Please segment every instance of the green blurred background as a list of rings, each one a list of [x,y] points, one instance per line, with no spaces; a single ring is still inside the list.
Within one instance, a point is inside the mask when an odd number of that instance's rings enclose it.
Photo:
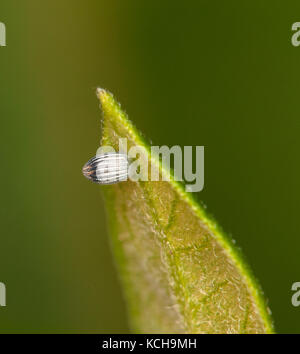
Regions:
[[[81,166],[94,155],[100,139],[100,114],[94,88],[101,86],[114,93],[138,128],[156,145],[205,145],[205,189],[198,195],[224,228],[237,240],[264,289],[270,305],[278,332],[300,332],[300,309],[291,305],[291,284],[300,280],[299,233],[300,168],[299,163],[299,118],[300,48],[291,46],[291,25],[300,20],[300,1],[189,1],[94,0],[76,1],[0,0],[0,20],[7,26],[7,47],[0,47],[0,64],[1,166],[1,221],[0,280],[7,285],[7,307],[0,308],[0,332],[128,332],[125,307],[109,247],[104,208],[99,187],[85,180],[81,173]]]

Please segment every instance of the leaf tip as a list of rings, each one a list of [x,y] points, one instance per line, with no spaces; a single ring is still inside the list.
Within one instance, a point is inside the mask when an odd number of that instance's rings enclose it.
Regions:
[[[108,91],[102,88],[97,88],[96,90],[96,94],[98,98],[100,101],[100,106],[104,116],[117,117],[118,117],[121,112],[120,111],[120,107],[119,105],[114,98],[112,94]]]
[[[98,87],[96,90],[96,95],[100,101],[102,107],[104,107],[107,102],[108,102],[109,98],[112,98],[112,95],[106,90],[102,88]]]
[[[96,94],[99,99],[101,100],[101,98],[104,94],[105,96],[106,91],[105,89],[98,87],[96,90]]]

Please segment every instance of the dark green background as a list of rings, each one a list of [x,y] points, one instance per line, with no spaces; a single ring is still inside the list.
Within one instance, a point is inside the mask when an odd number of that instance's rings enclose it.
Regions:
[[[7,27],[7,47],[0,47],[1,185],[1,217],[0,280],[7,285],[7,307],[0,309],[0,332],[128,332],[124,304],[109,248],[104,209],[98,187],[83,178],[80,167],[95,153],[100,137],[100,115],[94,88],[101,86],[113,92],[135,123],[155,145],[205,145],[205,190],[198,194],[226,231],[233,235],[245,253],[268,298],[278,332],[300,332],[300,309],[291,305],[291,284],[300,280],[299,233],[300,168],[299,163],[299,122],[300,48],[291,46],[291,25],[300,20],[300,1],[167,1],[95,0],[75,1],[1,0],[0,19]]]

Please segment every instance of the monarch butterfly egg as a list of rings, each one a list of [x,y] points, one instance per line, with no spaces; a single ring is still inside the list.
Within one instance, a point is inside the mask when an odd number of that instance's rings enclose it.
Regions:
[[[82,170],[84,176],[88,179],[96,183],[101,184],[112,184],[117,183],[121,181],[126,181],[128,177],[128,159],[126,154],[116,153],[103,153],[105,154],[98,155],[89,160],[84,166]]]

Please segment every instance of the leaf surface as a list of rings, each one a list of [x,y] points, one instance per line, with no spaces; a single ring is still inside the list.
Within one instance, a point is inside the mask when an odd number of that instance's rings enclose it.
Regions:
[[[271,319],[261,291],[251,272],[233,243],[223,232],[212,218],[208,217],[203,208],[193,200],[192,196],[186,193],[183,187],[171,178],[171,181],[161,181],[157,182],[145,181],[134,182],[129,180],[118,184],[102,187],[108,212],[112,246],[124,289],[132,331],[136,333],[273,333],[273,328]],[[149,148],[110,93],[102,89],[98,89],[97,94],[100,100],[103,115],[102,136],[102,145],[110,145],[118,151],[120,138],[127,138],[128,149],[132,146],[144,146],[149,161],[159,170],[160,176],[166,171],[159,161],[149,155]]]

